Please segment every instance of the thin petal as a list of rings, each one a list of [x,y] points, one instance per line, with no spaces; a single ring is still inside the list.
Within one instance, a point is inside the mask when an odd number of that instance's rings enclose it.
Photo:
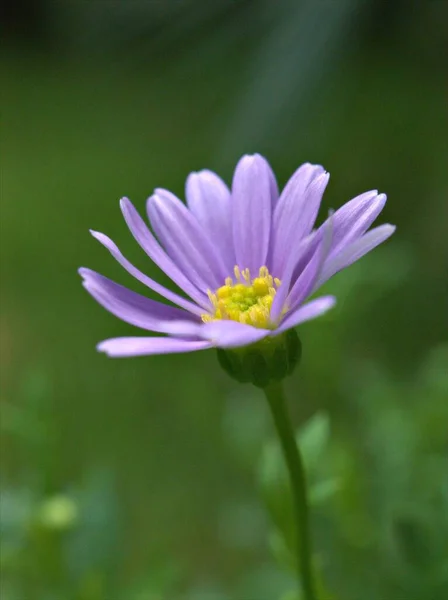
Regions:
[[[270,189],[272,204],[272,209],[274,209],[277,202],[279,198],[279,191],[277,181],[275,175],[269,164]]]
[[[273,211],[277,202],[279,198],[279,193],[278,184],[274,173],[270,165],[267,160],[263,158],[264,159],[269,178],[269,183],[271,199],[271,207]]]
[[[127,198],[123,198],[120,203],[121,209],[126,222],[133,236],[142,248],[159,268],[167,274],[174,283],[196,302],[201,306],[208,308],[210,303],[206,295],[197,289],[185,275],[166,254],[152,234],[147,226],[132,204]]]
[[[360,195],[345,204],[333,214],[334,228],[331,255],[336,254],[342,247],[358,238],[365,233],[383,209],[387,198],[385,194],[380,194],[375,190]]]
[[[292,264],[291,264],[288,272],[283,275],[281,280],[281,284],[277,291],[273,301],[270,313],[270,320],[272,324],[276,324],[280,317],[286,302],[290,289],[292,276],[293,274]]]
[[[313,165],[306,163],[297,170],[287,183],[278,201],[273,218],[273,231],[272,272],[278,276],[285,270],[287,261],[293,259],[298,246],[303,238],[309,234],[314,224],[325,188],[328,182],[329,176],[320,165]]]
[[[322,243],[325,231],[327,238],[330,233],[329,229],[318,232],[314,232],[303,239],[298,248],[294,259],[287,262],[285,274],[282,275],[281,281],[281,285],[276,294],[271,310],[271,321],[274,325],[280,316],[285,306],[289,310],[305,299],[304,292],[308,291],[309,281],[315,281],[319,272],[326,257],[326,253],[328,246],[328,241],[324,246],[319,248],[319,244]],[[297,263],[301,263],[301,269],[296,273]]]
[[[199,316],[204,313],[204,309],[196,305],[175,293],[169,290],[141,272],[124,257],[114,242],[109,237],[102,233],[91,230],[92,236],[99,241],[126,270],[134,277],[149,288],[168,300],[190,312]]]
[[[288,310],[293,310],[301,304],[312,291],[323,264],[322,253],[320,245],[315,251],[311,259],[298,277],[291,290],[287,300]]]
[[[105,353],[111,357],[128,357],[159,354],[178,353],[183,353],[206,349],[212,346],[209,342],[203,341],[194,341],[165,337],[123,337],[109,339],[102,342],[97,346],[97,350]]]
[[[323,228],[316,234],[317,244],[315,251],[310,260],[297,279],[294,284],[289,295],[286,303],[289,309],[293,311],[311,294],[321,273],[332,246],[333,228],[333,214],[326,221]]]
[[[271,334],[270,330],[256,328],[252,326],[229,320],[220,320],[207,323],[201,326],[200,337],[209,340],[215,346],[223,348],[229,348],[249,345],[258,341],[266,337]]]
[[[184,336],[201,338],[210,341],[214,346],[227,348],[245,346],[256,342],[271,334],[271,330],[257,328],[231,320],[217,320],[207,323],[198,324],[185,322],[173,324],[173,332],[177,336]]]
[[[333,221],[333,232],[331,248],[329,254],[329,259],[334,259],[340,250],[363,235],[377,217],[383,208],[386,201],[386,195],[373,190],[360,195],[347,203],[337,210],[332,217]],[[293,280],[297,280],[308,263],[316,249],[319,242],[319,235],[326,226],[326,221],[312,234],[314,238],[308,246],[308,249],[303,253],[296,266],[293,278]]]
[[[314,289],[316,289],[336,273],[352,264],[391,236],[397,227],[389,224],[385,224],[371,230],[364,235],[345,247],[333,258],[329,258],[326,262],[324,266]]]
[[[204,231],[219,250],[227,269],[228,274],[232,274],[235,261],[231,223],[231,201],[230,190],[219,176],[208,170],[203,170],[196,173],[191,173],[188,177],[186,183],[186,198],[189,209],[201,225]]]
[[[269,246],[272,208],[271,189],[272,183],[271,170],[266,160],[258,154],[251,156],[245,155],[239,162],[235,170],[232,187],[232,212],[233,234],[236,263],[241,269],[249,268],[253,273],[257,273],[261,266],[265,265]]]
[[[336,302],[336,298],[332,296],[323,296],[301,306],[295,311],[290,314],[288,314],[278,329],[274,330],[273,335],[276,335],[307,321],[313,319],[322,315],[332,308]]]
[[[173,322],[191,320],[196,319],[191,314],[181,309],[160,303],[140,295],[89,269],[81,268],[79,272],[83,278],[83,285],[87,290],[103,307],[120,319],[132,325],[149,331],[166,332],[167,324],[169,332],[173,332]]]
[[[292,280],[292,286],[297,281],[301,274],[312,258],[322,239],[323,227],[318,230],[314,230],[307,236],[303,239],[296,254],[296,258]]]
[[[152,227],[168,254],[177,265],[197,287],[205,292],[208,289],[215,289],[223,284],[228,272],[218,250],[204,232],[196,218],[178,198],[167,190],[157,189],[147,202],[147,211]]]

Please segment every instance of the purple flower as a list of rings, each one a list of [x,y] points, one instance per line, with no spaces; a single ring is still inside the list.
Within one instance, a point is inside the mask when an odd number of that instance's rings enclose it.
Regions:
[[[321,166],[306,163],[297,170],[279,195],[275,177],[267,161],[259,154],[242,157],[235,170],[231,191],[217,175],[207,170],[190,174],[186,182],[186,206],[168,190],[157,189],[147,202],[147,211],[153,234],[127,197],[121,200],[123,216],[133,236],[149,257],[184,292],[185,297],[169,290],[141,272],[126,259],[112,240],[99,232],[90,232],[131,275],[172,304],[164,304],[138,294],[87,268],[80,269],[84,287],[104,307],[120,319],[144,330],[165,335],[156,337],[125,337],[105,340],[98,345],[98,349],[113,357],[186,352],[214,347],[229,348],[252,344],[268,336],[276,336],[329,310],[335,303],[334,296],[324,296],[305,302],[317,289],[337,272],[347,267],[384,241],[394,232],[395,227],[388,223],[367,231],[385,205],[386,196],[375,191],[366,192],[348,202],[332,215],[318,229],[313,229],[321,201],[330,176]]]

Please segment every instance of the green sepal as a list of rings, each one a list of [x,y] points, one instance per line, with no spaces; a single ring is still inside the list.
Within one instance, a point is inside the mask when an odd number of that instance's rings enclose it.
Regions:
[[[254,344],[240,348],[230,349],[217,349],[218,361],[227,374],[240,383],[251,383],[257,387],[262,388],[266,387],[272,383],[281,381],[287,376],[292,374],[295,368],[300,362],[302,346],[295,330],[291,329],[281,335],[268,337]]]

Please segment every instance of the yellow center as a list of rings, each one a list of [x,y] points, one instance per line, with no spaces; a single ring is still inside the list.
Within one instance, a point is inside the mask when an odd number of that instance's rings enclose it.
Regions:
[[[260,267],[258,277],[252,278],[248,268],[241,271],[237,265],[234,269],[234,278],[227,277],[224,284],[214,292],[209,291],[208,295],[213,307],[214,315],[206,314],[202,315],[202,321],[207,322],[224,319],[235,321],[261,328],[273,327],[270,321],[270,311],[277,289],[281,284],[280,280],[271,276],[266,266]]]

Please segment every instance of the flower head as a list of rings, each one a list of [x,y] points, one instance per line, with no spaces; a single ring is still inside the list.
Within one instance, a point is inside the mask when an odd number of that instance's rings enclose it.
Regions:
[[[307,163],[297,169],[280,195],[275,177],[267,161],[258,154],[243,157],[236,166],[231,191],[217,175],[207,170],[190,174],[186,183],[187,206],[169,191],[157,188],[147,202],[147,212],[152,232],[127,198],[121,199],[121,210],[131,233],[152,261],[170,277],[184,295],[173,292],[142,273],[125,258],[113,241],[103,234],[92,231],[93,235],[131,275],[172,304],[164,304],[138,294],[89,269],[80,269],[84,286],[95,299],[117,317],[144,330],[164,334],[163,336],[114,338],[101,342],[97,348],[110,356],[130,356],[193,351],[212,347],[233,348],[249,345],[282,333],[329,310],[335,303],[335,297],[323,296],[307,302],[309,297],[334,274],[350,265],[389,237],[396,228],[388,223],[367,231],[386,203],[386,196],[375,191],[366,192],[345,204],[315,230],[314,225],[329,175],[321,166]]]

